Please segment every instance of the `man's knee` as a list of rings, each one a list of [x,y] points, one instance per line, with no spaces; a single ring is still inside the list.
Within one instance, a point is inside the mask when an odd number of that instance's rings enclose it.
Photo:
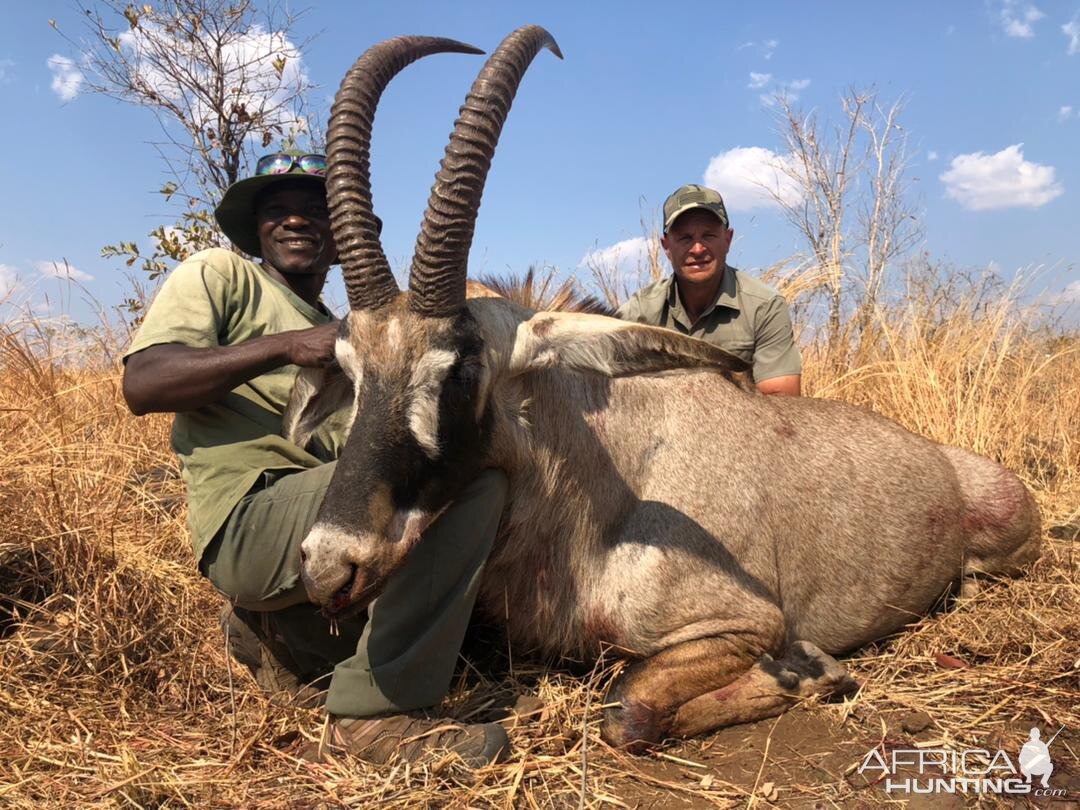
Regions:
[[[235,602],[255,610],[274,610],[304,601],[306,596],[300,583],[299,544],[314,522],[336,464],[330,463],[299,472],[280,475],[267,486],[254,490],[236,505],[225,524],[205,551],[199,568],[218,590]]]
[[[244,564],[243,557],[229,553],[228,543],[223,550],[220,535],[207,549],[199,564],[199,571],[210,580],[214,587],[232,603],[254,611],[278,610],[296,604],[307,601],[306,593],[298,576],[290,571],[296,566],[284,565],[267,566],[261,569]]]

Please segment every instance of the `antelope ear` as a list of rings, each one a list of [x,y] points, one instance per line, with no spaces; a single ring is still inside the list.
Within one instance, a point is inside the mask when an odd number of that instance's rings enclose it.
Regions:
[[[303,368],[297,375],[291,395],[282,418],[282,436],[300,447],[306,447],[319,424],[333,413],[350,402],[354,396],[354,385],[338,365],[325,368]]]
[[[737,356],[703,341],[663,328],[622,321],[605,316],[568,313],[540,312],[518,325],[510,362],[511,375],[557,366],[575,371],[615,377],[680,369],[707,368],[716,370],[741,387],[750,387],[748,376],[750,365]]]

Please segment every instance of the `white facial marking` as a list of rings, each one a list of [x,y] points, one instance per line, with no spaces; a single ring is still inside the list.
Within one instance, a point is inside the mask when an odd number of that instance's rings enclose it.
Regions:
[[[424,531],[450,507],[449,503],[433,513],[419,509],[400,509],[395,512],[386,528],[385,537],[391,543],[401,543],[407,548],[411,548],[420,538]]]
[[[445,350],[435,349],[427,352],[417,363],[410,380],[411,399],[408,411],[409,426],[416,440],[431,459],[437,458],[439,453],[438,440],[438,406],[439,396],[447,373],[457,359],[455,353]]]
[[[350,432],[356,418],[358,409],[358,395],[363,377],[363,365],[355,349],[350,342],[342,338],[338,338],[335,344],[335,354],[339,363],[352,380],[354,393],[352,407],[348,421]]]
[[[335,343],[335,355],[339,364],[354,381],[354,385],[357,378],[361,376],[362,368],[362,363],[355,349],[347,339],[338,337]]]
[[[431,514],[419,509],[397,510],[387,527],[385,535],[387,540],[396,544],[406,538],[410,543],[414,542],[431,521]]]
[[[348,559],[350,549],[357,539],[354,534],[351,534],[332,524],[319,523],[312,527],[301,546],[305,558],[303,574],[306,582],[317,590],[312,596],[329,598],[334,590],[346,581],[352,569]]]

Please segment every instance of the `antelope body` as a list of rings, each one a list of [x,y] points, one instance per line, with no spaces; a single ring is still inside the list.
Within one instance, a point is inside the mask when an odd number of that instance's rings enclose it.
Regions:
[[[761,396],[747,383],[747,364],[720,349],[673,332],[594,315],[534,312],[498,298],[465,300],[466,260],[483,184],[501,126],[524,69],[543,45],[558,51],[546,32],[530,25],[507,37],[482,70],[462,110],[425,214],[407,293],[397,291],[373,226],[367,158],[371,121],[380,92],[396,71],[428,52],[470,49],[448,40],[403,37],[376,45],[357,61],[338,94],[329,132],[328,196],[352,310],[342,324],[336,355],[345,375],[301,374],[286,420],[291,438],[302,444],[323,413],[352,398],[355,419],[316,524],[303,544],[303,575],[310,597],[330,614],[365,607],[464,483],[487,466],[503,468],[510,482],[499,538],[485,569],[480,601],[517,645],[581,659],[609,645],[634,661],[612,688],[602,732],[609,742],[636,747],[777,713],[808,693],[849,691],[854,684],[830,655],[894,632],[932,608],[952,586],[981,574],[1013,574],[1038,556],[1039,518],[1031,496],[1015,476],[987,459],[922,438],[869,411],[833,401]]]

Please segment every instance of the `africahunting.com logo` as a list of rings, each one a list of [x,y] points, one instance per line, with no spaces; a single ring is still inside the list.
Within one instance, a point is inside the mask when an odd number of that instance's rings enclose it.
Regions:
[[[867,754],[857,771],[872,781],[879,782],[883,779],[886,792],[901,794],[964,793],[981,794],[1027,794],[1044,797],[1062,797],[1067,790],[1049,787],[1049,779],[1054,769],[1049,748],[1063,728],[1043,743],[1039,728],[1031,728],[1027,740],[1020,749],[1016,764],[1005,750],[972,749],[958,750],[939,748],[892,749],[884,753],[876,747]]]

